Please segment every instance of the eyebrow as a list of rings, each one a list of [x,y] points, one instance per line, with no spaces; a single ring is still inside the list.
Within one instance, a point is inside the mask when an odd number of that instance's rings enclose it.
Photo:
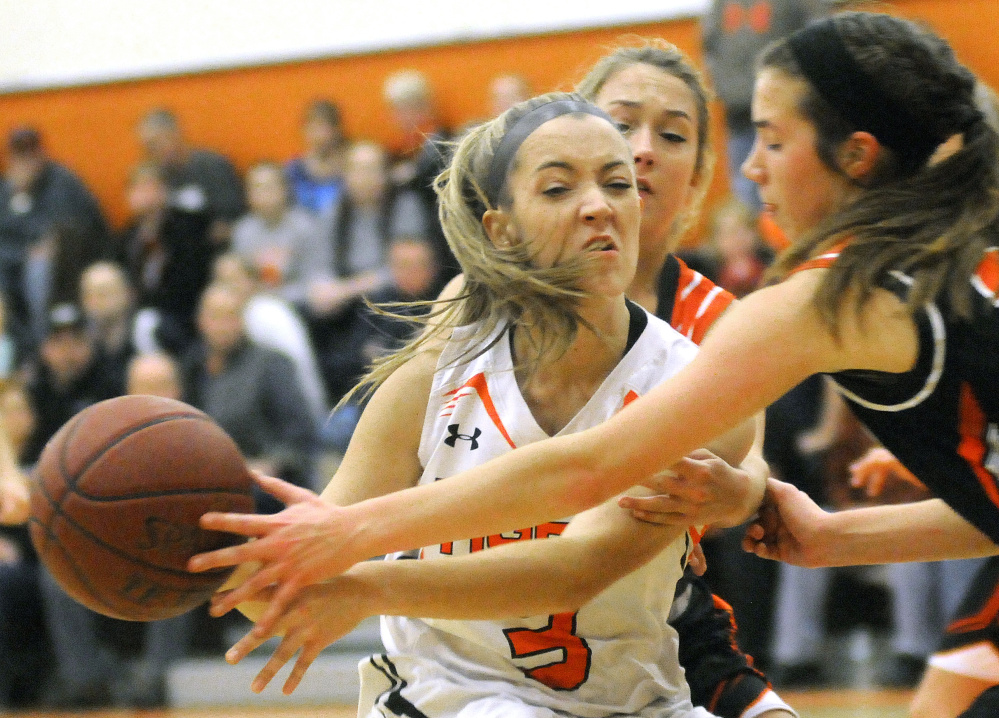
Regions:
[[[534,171],[536,173],[553,168],[564,169],[568,171],[576,171],[576,168],[566,161],[554,160],[539,165]],[[603,173],[622,166],[629,166],[629,163],[619,160],[613,160],[606,163],[600,168]]]
[[[622,106],[630,109],[640,107],[643,103],[633,100],[617,99],[619,100],[611,100],[608,104]],[[687,119],[691,119],[690,114],[682,110],[674,109],[668,109],[664,113],[672,117],[678,117]]]
[[[755,128],[759,129],[768,128],[772,126],[771,121],[767,120],[754,120],[751,123]]]

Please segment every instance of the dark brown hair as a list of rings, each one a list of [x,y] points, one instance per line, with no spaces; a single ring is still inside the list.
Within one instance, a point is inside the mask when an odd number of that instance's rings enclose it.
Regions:
[[[895,269],[914,277],[907,303],[911,311],[942,295],[959,317],[971,316],[970,278],[987,246],[994,244],[999,210],[999,143],[995,132],[976,109],[975,76],[958,62],[946,41],[916,23],[884,14],[849,12],[829,18],[849,52],[888,102],[906,107],[933,136],[963,135],[963,147],[947,158],[908,169],[889,148],[882,146],[882,157],[858,199],[831,215],[784,253],[774,267],[773,276],[781,277],[803,262],[839,244],[847,243],[835,264],[830,268],[816,293],[816,302],[824,318],[835,330],[844,295],[854,290],[858,309]],[[816,152],[823,163],[840,173],[836,152],[856,129],[809,84],[798,109],[817,128]],[[777,42],[761,55],[759,69],[774,68],[794,78],[805,79],[786,40]]]

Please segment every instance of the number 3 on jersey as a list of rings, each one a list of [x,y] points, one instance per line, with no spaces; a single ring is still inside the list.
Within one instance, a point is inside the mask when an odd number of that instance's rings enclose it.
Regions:
[[[585,640],[576,635],[576,612],[550,615],[548,626],[540,629],[516,628],[504,630],[513,659],[524,659],[556,651],[560,653],[562,659],[534,667],[520,669],[529,677],[557,690],[575,690],[585,682],[588,676],[591,660],[591,651]]]

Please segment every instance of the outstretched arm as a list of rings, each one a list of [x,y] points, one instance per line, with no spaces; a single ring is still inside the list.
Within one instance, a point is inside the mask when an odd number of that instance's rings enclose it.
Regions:
[[[859,565],[981,557],[999,554],[999,546],[961,517],[939,498],[914,503],[860,508],[830,513],[821,509],[803,492],[789,484],[769,478],[767,494],[757,522],[749,527],[743,545],[745,549],[762,557],[808,567]]]
[[[557,540],[525,540],[458,557],[413,561],[375,561],[358,564],[345,574],[303,591],[279,620],[276,633],[283,634],[282,642],[253,684],[253,690],[261,691],[283,665],[302,651],[283,690],[291,693],[319,652],[368,616],[381,614],[464,620],[487,620],[574,611],[622,577],[646,563],[685,532],[685,528],[663,527],[635,520],[612,501],[576,516]],[[735,462],[742,458],[752,438],[752,425],[746,424],[712,444],[713,450]],[[269,631],[255,629],[227,652],[227,659],[236,663],[270,637]],[[264,615],[264,604],[239,605],[250,618],[259,619]],[[538,576],[545,576],[545,590],[538,591]]]
[[[207,528],[264,537],[257,541],[195,558],[192,568],[203,569],[255,560],[266,561],[255,589],[279,583],[270,611],[261,621],[267,628],[301,587],[330,578],[358,561],[376,555],[480,535],[489,535],[578,513],[637,484],[756,413],[812,373],[850,367],[902,372],[913,364],[917,346],[915,326],[889,292],[876,293],[860,314],[844,310],[839,338],[833,337],[810,300],[822,270],[801,273],[782,284],[755,292],[719,321],[723,323],[709,336],[697,358],[681,372],[604,423],[587,431],[532,444],[450,479],[331,511],[327,518],[308,525],[293,525],[269,517],[209,514],[201,520]],[[529,484],[534,488],[530,495],[516,489]]]
[[[611,502],[577,516],[557,539],[520,541],[458,557],[423,560],[369,561],[352,566],[345,574],[307,588],[291,602],[272,632],[251,631],[225,655],[234,664],[276,633],[282,635],[281,643],[250,687],[259,693],[285,664],[299,654],[283,690],[291,694],[321,650],[353,629],[364,618],[377,615],[395,615],[458,620],[492,620],[522,616],[576,611],[617,579],[640,567],[685,532],[681,529],[639,522]],[[240,604],[239,608],[253,620],[264,616],[267,603]],[[544,576],[544,590],[538,590],[538,576]],[[260,597],[270,600],[272,591],[265,591]]]

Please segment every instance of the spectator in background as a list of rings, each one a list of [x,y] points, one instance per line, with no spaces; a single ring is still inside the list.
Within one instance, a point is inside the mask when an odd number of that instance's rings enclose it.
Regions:
[[[169,189],[158,166],[150,162],[143,162],[132,171],[127,190],[127,198],[132,217],[117,239],[115,256],[124,267],[135,290],[142,336],[155,335],[156,345],[137,347],[143,351],[162,349],[176,355],[182,354],[195,338],[194,314],[200,294],[208,282],[211,263],[217,249],[208,236],[211,219],[205,212],[187,212],[169,204]]]
[[[123,268],[116,262],[102,261],[89,265],[80,276],[79,297],[88,332],[93,343],[96,363],[104,375],[104,380],[115,394],[124,394],[126,390],[126,377],[129,364],[136,353],[134,293]]]
[[[357,142],[348,151],[345,178],[345,190],[338,202],[323,219],[313,247],[305,262],[312,272],[300,289],[289,287],[289,295],[304,307],[330,401],[335,402],[351,388],[365,366],[357,363],[357,352],[349,337],[349,329],[363,303],[361,298],[389,286],[391,279],[387,264],[388,248],[392,237],[399,235],[424,235],[427,224],[423,205],[414,191],[394,189],[389,180],[387,154],[381,146],[372,142]]]
[[[750,116],[750,105],[755,79],[755,59],[758,53],[773,41],[789,35],[814,19],[828,13],[828,0],[712,0],[702,19],[702,40],[706,66],[712,79],[715,91],[725,110],[729,179],[733,192],[755,213],[759,212],[761,205],[755,184],[742,175],[741,168],[751,149],[755,135]]]
[[[342,189],[345,157],[348,142],[343,130],[340,108],[330,100],[318,99],[309,104],[305,112],[302,130],[305,147],[304,154],[289,161],[286,168],[287,177],[294,203],[320,216],[335,203]]]
[[[369,301],[375,308],[365,305],[358,307],[350,322],[345,322],[340,344],[344,353],[350,352],[354,354],[342,362],[345,366],[367,367],[376,359],[398,349],[408,341],[415,329],[424,325],[406,319],[429,312],[430,305],[398,307],[391,303],[428,301],[435,299],[437,282],[440,271],[437,255],[432,246],[425,238],[413,235],[394,238],[389,248],[388,261],[391,284],[371,294]],[[363,407],[363,401],[356,399],[337,407],[323,426],[322,438],[325,446],[341,454],[345,453]],[[378,305],[385,305],[386,314],[379,311]]]
[[[212,281],[227,287],[237,295],[244,307],[243,319],[247,335],[251,341],[259,345],[280,351],[291,359],[295,367],[295,372],[318,426],[327,419],[328,406],[312,343],[303,320],[291,304],[263,287],[256,267],[234,251],[218,256],[213,265]]]
[[[76,250],[99,254],[108,250],[109,229],[98,201],[80,178],[69,169],[48,157],[37,129],[25,127],[13,131],[8,138],[6,167],[0,185],[0,288],[9,298],[10,320],[26,327],[31,326],[31,305],[36,311],[36,343],[44,333],[48,296],[50,266],[54,255],[65,252],[70,265]],[[40,275],[28,278],[29,260]]]
[[[0,291],[0,385],[21,378],[25,362],[30,352],[30,347],[23,331],[18,331],[18,327],[9,321],[8,314],[7,301]]]
[[[277,476],[301,486],[314,486],[314,463],[318,444],[316,424],[290,359],[282,353],[253,343],[247,335],[243,318],[244,307],[241,296],[228,287],[214,282],[205,289],[198,310],[199,341],[185,357],[183,365],[185,392],[191,403],[211,416],[236,442],[251,468],[270,476]],[[280,502],[258,491],[258,511],[271,512],[282,508]]]
[[[0,523],[3,527],[0,531],[0,710],[30,706],[38,700],[44,683],[39,677],[47,674],[51,661],[51,649],[42,614],[42,603],[38,580],[39,564],[24,524],[29,512],[27,466],[21,458],[34,428],[34,414],[24,386],[15,381],[4,385],[0,392]]]
[[[434,249],[424,237],[413,235],[402,235],[394,239],[389,247],[388,266],[392,284],[370,296],[371,305],[428,301],[435,298],[434,290],[440,270]],[[429,306],[418,306],[387,309],[396,316],[382,314],[365,307],[365,318],[373,327],[370,338],[365,345],[365,354],[369,362],[400,347],[409,340],[415,327],[422,326],[405,321],[405,317],[427,313]]]
[[[534,93],[528,80],[522,75],[515,73],[505,73],[494,77],[489,86],[489,96],[491,117],[496,117],[515,105],[532,97]]]
[[[414,190],[421,199],[428,222],[426,234],[438,253],[442,268],[441,286],[460,271],[447,243],[438,219],[437,196],[433,188],[433,181],[447,165],[447,153],[444,145],[452,138],[452,132],[443,123],[438,115],[432,89],[425,75],[417,70],[405,69],[390,75],[384,83],[384,97],[403,136],[402,144],[395,149],[392,166],[392,181],[397,187]]]
[[[138,135],[148,159],[160,168],[163,178],[170,190],[169,205],[189,213],[207,213],[211,219],[209,235],[213,242],[222,246],[227,245],[230,239],[232,225],[245,211],[243,187],[239,175],[231,161],[220,153],[207,149],[189,147],[184,137],[177,116],[169,109],[159,108],[148,112],[138,124]]]
[[[29,371],[28,389],[37,420],[36,427],[27,445],[25,459],[32,463],[36,461],[45,444],[65,422],[81,410],[94,403],[120,394],[119,388],[110,384],[97,362],[93,343],[86,331],[86,320],[77,305],[66,303],[57,305],[49,312],[49,332],[43,341],[35,364]]]
[[[301,206],[291,204],[285,173],[279,164],[272,162],[261,162],[251,166],[246,175],[247,195],[250,211],[236,222],[233,229],[232,249],[253,264],[264,285],[270,290],[281,291],[286,283],[301,283],[306,272],[304,248],[313,243],[318,230],[316,218],[310,211]]]
[[[41,346],[39,358],[29,382],[28,389],[37,423],[25,447],[24,460],[34,464],[45,444],[67,420],[91,404],[120,394],[120,387],[111,386],[96,359],[95,349],[86,329],[85,317],[76,305],[67,303],[54,306],[49,315],[49,332]],[[53,682],[43,700],[54,707],[74,709],[106,705],[111,702],[111,677],[120,675],[112,661],[113,653],[99,641],[88,641],[90,635],[96,636],[97,615],[69,598],[46,570],[40,576],[46,626],[53,645],[55,660]]]
[[[761,239],[757,230],[756,218],[751,209],[740,200],[733,196],[719,206],[713,214],[711,224],[710,248],[716,267],[716,282],[739,298],[743,297],[759,287],[764,273],[774,257]]]

